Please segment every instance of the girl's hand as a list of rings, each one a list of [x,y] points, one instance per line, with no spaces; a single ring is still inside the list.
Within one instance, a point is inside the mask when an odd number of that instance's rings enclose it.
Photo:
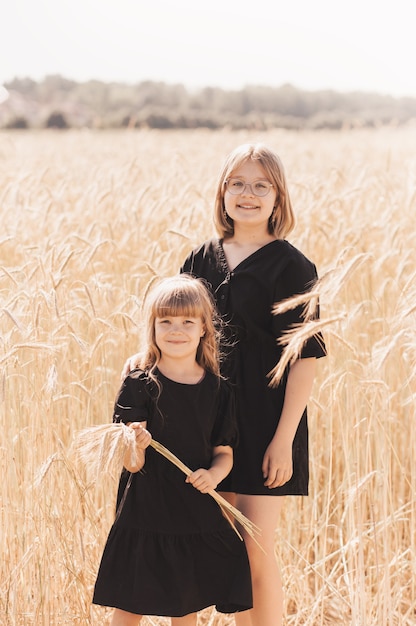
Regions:
[[[137,448],[143,450],[147,448],[150,444],[152,437],[150,433],[146,429],[141,422],[130,422],[129,427],[135,431],[136,444]]]
[[[265,481],[264,484],[266,487],[273,488],[281,486],[289,481],[293,474],[292,443],[288,444],[282,444],[277,440],[273,439],[267,448],[263,459],[262,470]]]
[[[125,362],[122,369],[121,376],[121,377],[123,381],[132,370],[137,368],[141,358],[141,354],[140,353],[136,353],[128,358]]]
[[[207,493],[211,490],[217,487],[215,480],[210,471],[206,469],[201,468],[194,471],[187,477],[185,482],[192,484],[194,487],[202,493]]]
[[[130,472],[135,473],[141,470],[145,463],[145,449],[149,446],[152,439],[151,434],[146,429],[147,422],[130,422],[126,425],[135,433],[135,454],[129,445],[125,453],[123,463],[124,467]]]

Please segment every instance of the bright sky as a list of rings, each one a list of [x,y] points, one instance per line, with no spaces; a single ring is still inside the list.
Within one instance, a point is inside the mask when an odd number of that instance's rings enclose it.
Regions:
[[[184,84],[188,88],[214,86],[238,90],[245,85],[268,85],[275,87],[288,83],[307,90],[330,89],[341,91],[359,90],[416,97],[416,41],[413,12],[414,0],[287,0],[154,0],[11,0],[3,14],[0,41],[0,83],[16,77],[30,77],[39,81],[47,74],[58,74],[81,82],[92,79],[133,83],[150,80]]]

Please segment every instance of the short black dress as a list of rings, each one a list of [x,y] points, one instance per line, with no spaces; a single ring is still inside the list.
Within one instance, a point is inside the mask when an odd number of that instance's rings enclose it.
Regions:
[[[228,613],[246,610],[252,607],[251,576],[245,544],[232,529],[215,500],[208,494],[203,494],[185,481],[185,475],[168,460],[149,446],[144,466],[140,472],[131,474],[124,469],[118,492],[116,517],[105,546],[94,589],[93,603],[121,609],[135,614],[179,617],[215,605],[218,611]],[[123,383],[115,405],[113,421],[147,421],[147,428],[155,439],[164,445],[192,469],[210,468],[213,445],[236,445],[236,429],[234,395],[228,383],[207,372],[201,382],[193,385],[177,383],[156,372],[163,389],[158,399],[156,384],[142,370],[133,370]]]
[[[293,476],[285,485],[271,489],[265,487],[262,472],[263,457],[267,447],[273,437],[282,411],[287,379],[287,373],[277,388],[269,388],[269,373],[279,361],[283,348],[276,342],[290,326],[304,322],[301,306],[277,316],[272,314],[273,305],[296,294],[303,293],[311,288],[318,278],[314,264],[286,240],[274,240],[256,251],[230,272],[225,255],[222,240],[211,239],[190,253],[180,271],[205,279],[215,298],[218,310],[227,324],[223,372],[236,387],[236,409],[239,432],[239,442],[234,452],[234,466],[229,476],[218,486],[218,490],[253,495],[307,495],[309,478],[308,457],[308,435],[307,410],[302,417],[293,444]],[[305,343],[300,357],[323,357],[326,353],[322,336],[318,334]]]

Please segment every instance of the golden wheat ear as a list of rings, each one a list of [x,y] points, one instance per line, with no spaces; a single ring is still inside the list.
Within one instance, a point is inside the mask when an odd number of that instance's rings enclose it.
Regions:
[[[96,476],[103,473],[121,473],[125,453],[130,450],[133,459],[135,452],[135,435],[133,430],[122,423],[116,423],[89,427],[80,431],[76,436],[73,447],[78,457],[88,468],[91,473]],[[261,546],[256,539],[256,535],[261,535],[261,530],[237,509],[229,503],[215,490],[211,490],[207,493],[217,502],[225,517],[241,540],[242,538],[233,520],[237,521],[245,530],[260,548],[264,552]],[[184,463],[164,446],[152,438],[150,445],[154,449],[182,471],[188,477],[193,472]]]

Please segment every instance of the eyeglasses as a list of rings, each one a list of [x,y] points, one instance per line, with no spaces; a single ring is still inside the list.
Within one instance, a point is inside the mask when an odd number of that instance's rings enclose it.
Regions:
[[[230,194],[235,195],[244,193],[245,189],[248,187],[253,195],[260,197],[265,197],[273,186],[274,185],[270,183],[265,181],[258,181],[251,183],[246,183],[241,180],[237,178],[231,178],[227,180],[226,179],[225,184]]]

